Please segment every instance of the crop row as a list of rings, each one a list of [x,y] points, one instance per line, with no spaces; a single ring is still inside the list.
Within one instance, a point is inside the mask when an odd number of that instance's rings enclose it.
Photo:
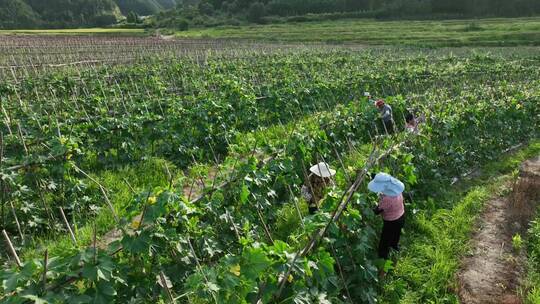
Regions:
[[[331,229],[322,247],[291,265],[291,254],[299,249],[310,233],[328,221],[328,212],[334,208],[348,182],[346,177],[362,166],[364,157],[349,149],[349,142],[364,138],[376,115],[368,107],[354,104],[316,117],[317,124],[299,124],[289,138],[266,134],[277,139],[273,147],[286,147],[286,151],[261,168],[247,167],[242,171],[245,177],[194,205],[182,201],[182,194],[166,191],[150,194],[154,199],[148,203],[149,194],[140,195],[138,210],[147,209],[143,224],[135,235],[125,235],[121,242],[110,246],[123,245],[124,251],[112,257],[91,248],[74,255],[65,255],[56,260],[49,281],[53,287],[66,280],[79,281],[59,293],[47,287],[43,293],[40,284],[42,269],[39,262],[28,262],[20,273],[8,271],[3,274],[6,281],[12,280],[28,294],[47,298],[109,301],[112,296],[120,300],[148,300],[167,295],[184,295],[181,299],[191,303],[208,302],[245,302],[260,298],[266,303],[279,293],[284,302],[309,302],[315,299],[326,299],[331,302],[374,299],[376,293],[373,289],[375,268],[372,247],[374,241],[373,216],[368,210],[369,198],[362,194],[356,196],[352,206],[344,214],[340,224]],[[419,98],[405,100],[399,97],[390,99],[398,113],[408,108],[422,109],[429,117],[421,136],[408,140],[407,147],[392,153],[380,166],[398,176],[419,192],[420,198],[426,197],[427,189],[462,172],[477,163],[494,156],[504,148],[529,137],[538,135],[538,90],[534,82],[518,84],[497,83],[464,88],[456,95],[433,89]],[[339,167],[338,185],[328,196],[319,215],[302,220],[294,215],[293,201],[298,188],[289,189],[287,185],[298,185],[306,162],[319,161],[322,157]],[[162,286],[170,284],[170,288],[160,288],[155,277],[163,278]],[[292,265],[291,277],[279,278]],[[83,267],[79,276],[65,275]],[[426,208],[420,199],[413,208]],[[345,163],[342,167],[338,162],[339,154]],[[286,282],[284,289],[278,292],[282,282]],[[399,135],[394,141],[404,141]]]
[[[221,168],[232,182],[216,189],[214,182],[204,192],[212,193],[194,202],[186,199],[184,189],[161,189],[142,193],[135,204],[121,215],[129,218],[145,214],[137,233],[124,235],[121,241],[110,245],[115,252],[120,244],[123,250],[112,257],[103,251],[71,249],[59,254],[44,287],[39,282],[40,263],[29,262],[27,271],[3,271],[4,292],[73,300],[77,297],[108,300],[114,291],[120,299],[155,299],[162,290],[156,283],[155,276],[162,273],[171,279],[174,294],[188,294],[191,302],[215,298],[223,302],[253,297],[253,291],[264,287],[265,294],[273,295],[281,273],[287,268],[287,255],[301,247],[301,242],[326,219],[326,212],[302,222],[291,202],[297,193],[307,165],[325,159],[340,168],[336,193],[340,193],[355,176],[354,169],[365,165],[355,150],[378,136],[375,108],[356,97],[366,89],[389,98],[399,124],[405,111],[422,111],[430,117],[423,136],[415,143],[413,151],[397,151],[381,165],[412,185],[415,178],[423,180],[414,187],[424,197],[433,185],[429,181],[440,181],[458,175],[478,162],[495,157],[499,151],[538,132],[538,70],[533,60],[528,66],[490,57],[448,58],[432,63],[420,57],[392,63],[392,59],[337,51],[330,56],[317,53],[277,54],[246,59],[166,62],[158,61],[122,68],[91,69],[72,75],[50,75],[2,85],[2,223],[11,236],[17,234],[17,224],[9,212],[10,205],[28,234],[49,229],[46,218],[60,206],[69,211],[83,211],[76,217],[82,226],[92,206],[102,199],[98,188],[89,187],[84,183],[91,183],[81,170],[97,175],[105,168],[113,169],[154,157],[168,158],[181,168],[187,168],[201,161],[219,163],[226,157],[229,168]],[[339,287],[325,296],[343,299],[348,284],[367,287],[374,268],[370,248],[373,239],[371,215],[348,210],[344,216],[354,222],[360,213],[369,220],[356,228],[352,235],[333,231],[338,244],[303,258],[300,262],[309,266],[306,270],[297,265],[283,296],[303,294],[309,286],[327,294],[331,283]],[[248,263],[267,265],[265,278],[241,271],[254,266]],[[347,244],[359,242],[363,254],[352,262]],[[364,265],[368,270],[349,283],[342,276],[352,276],[355,265]],[[305,273],[314,270],[310,261],[325,271],[317,280],[306,279]],[[53,288],[65,281],[79,281],[60,294]],[[365,300],[375,295],[369,291],[346,297]],[[337,195],[330,196],[327,211],[337,202]],[[236,277],[238,285],[229,286],[230,274]],[[86,270],[78,276],[71,275],[83,266]],[[332,269],[339,263],[341,279]],[[255,150],[264,156],[253,157]],[[300,215],[305,207],[299,202]],[[145,287],[133,290],[133,284]],[[133,202],[125,201],[123,209]]]
[[[167,158],[183,169],[202,161],[219,163],[229,152],[230,144],[238,145],[238,138],[250,131],[294,121],[317,112],[328,111],[344,101],[353,99],[365,89],[375,90],[386,96],[440,89],[446,99],[479,82],[490,86],[486,93],[498,99],[496,86],[508,83],[527,86],[538,72],[534,65],[527,67],[487,57],[464,61],[457,58],[449,58],[430,65],[422,58],[413,58],[405,66],[403,61],[392,64],[392,59],[342,53],[323,58],[322,54],[309,54],[259,56],[254,59],[239,59],[228,62],[207,61],[202,71],[199,64],[188,60],[170,64],[157,61],[152,65],[84,71],[75,79],[70,74],[26,80],[21,84],[5,84],[2,107],[4,116],[2,138],[2,227],[14,231],[15,219],[9,215],[9,201],[20,212],[19,217],[28,224],[26,233],[50,230],[50,218],[58,218],[57,206],[72,210],[79,205],[84,210],[102,199],[87,195],[88,189],[81,181],[87,178],[71,164],[88,172],[98,173],[103,169],[140,161],[154,156]],[[420,106],[423,96],[414,102]]]

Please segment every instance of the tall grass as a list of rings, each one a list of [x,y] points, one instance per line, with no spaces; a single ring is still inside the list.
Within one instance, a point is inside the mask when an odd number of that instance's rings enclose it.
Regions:
[[[528,238],[527,273],[528,271],[523,287],[525,303],[528,304],[536,304],[540,303],[540,209],[539,207],[536,220],[531,222]]]

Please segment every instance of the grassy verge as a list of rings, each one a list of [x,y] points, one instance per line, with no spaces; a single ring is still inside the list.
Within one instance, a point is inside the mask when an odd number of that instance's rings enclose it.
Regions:
[[[528,237],[527,272],[527,276],[523,285],[523,289],[525,293],[524,298],[526,304],[535,304],[540,303],[540,209],[539,207],[536,219],[531,224]]]
[[[507,190],[504,186],[513,176],[520,163],[524,160],[540,153],[540,141],[534,141],[525,148],[513,154],[502,156],[500,160],[492,163],[482,168],[480,176],[473,179],[461,182],[445,191],[445,196],[448,201],[438,205],[453,206],[449,209],[441,209],[418,213],[411,217],[406,228],[406,234],[402,242],[403,248],[398,264],[383,286],[383,291],[381,297],[382,303],[459,303],[454,291],[456,287],[456,273],[459,267],[460,259],[467,250],[468,242],[475,223],[485,203],[494,196],[504,194]]]
[[[370,19],[344,20],[332,21],[259,25],[239,26],[230,26],[202,29],[196,29],[175,33],[178,38],[208,38],[247,39],[273,41],[338,43],[357,43],[375,45],[386,45],[443,46],[505,46],[528,45],[540,45],[540,18],[516,18],[510,19],[498,18],[496,19],[463,20],[423,21],[378,21]]]

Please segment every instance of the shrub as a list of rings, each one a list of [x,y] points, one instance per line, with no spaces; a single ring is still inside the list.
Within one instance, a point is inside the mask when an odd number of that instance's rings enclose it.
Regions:
[[[127,16],[127,22],[133,24],[139,23],[140,21],[139,16],[133,11],[131,11]]]
[[[108,26],[116,23],[117,21],[116,17],[113,15],[101,15],[94,17],[94,18],[91,25],[93,26],[102,27]]]
[[[179,30],[182,31],[187,31],[189,28],[189,23],[186,19],[182,18],[175,20],[175,24],[174,27]]]

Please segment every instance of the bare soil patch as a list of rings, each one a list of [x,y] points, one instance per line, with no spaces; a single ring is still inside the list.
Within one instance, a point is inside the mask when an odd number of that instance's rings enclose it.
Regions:
[[[517,293],[524,264],[525,256],[523,252],[517,252],[512,245],[512,235],[524,232],[531,217],[534,213],[536,203],[538,202],[540,185],[540,156],[522,163],[519,179],[513,184],[507,185],[513,188],[512,193],[505,197],[497,197],[488,202],[482,215],[477,230],[472,239],[472,253],[462,261],[462,268],[458,274],[459,284],[458,294],[462,303],[469,304],[484,303],[498,303],[513,304],[522,303]]]

